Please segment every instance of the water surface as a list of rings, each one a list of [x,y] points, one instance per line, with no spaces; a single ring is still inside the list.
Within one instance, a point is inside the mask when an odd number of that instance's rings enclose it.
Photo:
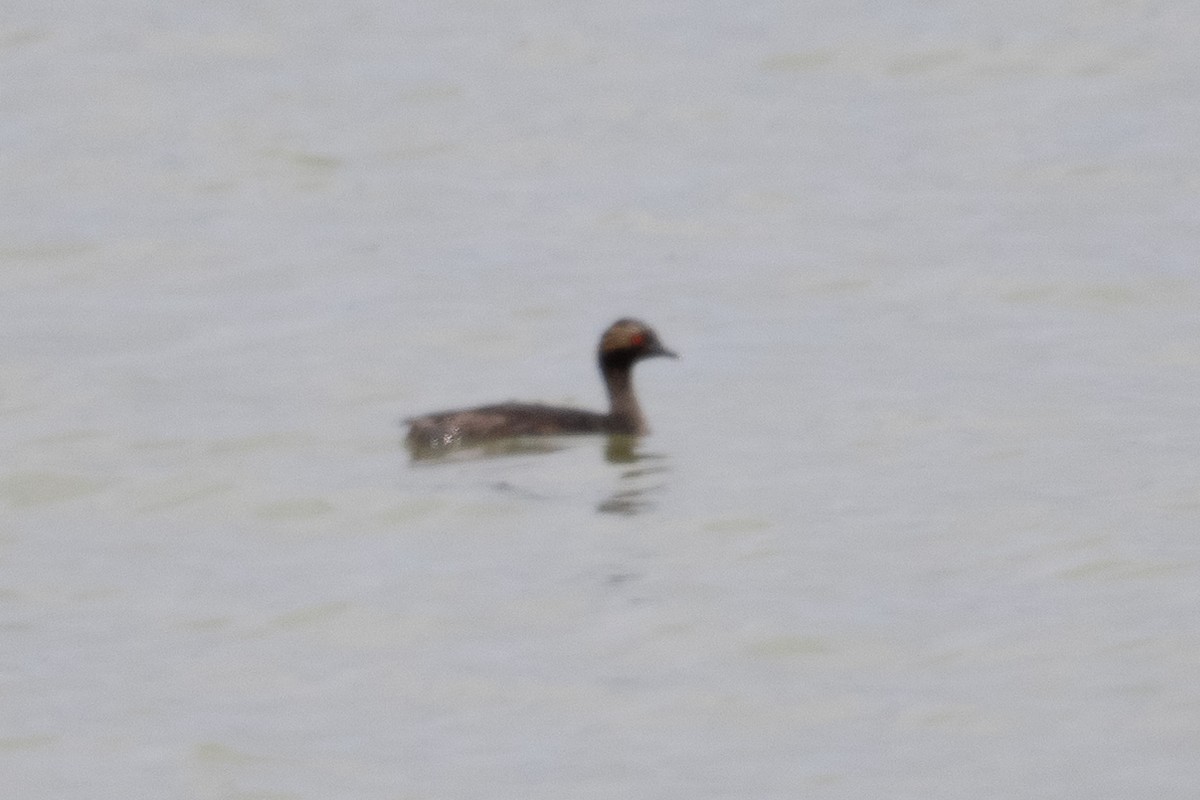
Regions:
[[[725,10],[664,3],[571,9],[542,4],[153,4],[16,9],[0,39],[5,116],[0,178],[0,624],[0,769],[14,798],[543,798],[633,796],[895,798],[1188,796],[1200,780],[1198,473],[1200,336],[1196,11],[1186,2],[743,4]],[[604,397],[591,355],[601,329],[627,313],[647,319],[684,359],[639,367],[639,392],[655,433],[622,453],[602,438],[559,439],[542,448],[414,463],[402,446],[401,416],[509,398],[599,407]]]

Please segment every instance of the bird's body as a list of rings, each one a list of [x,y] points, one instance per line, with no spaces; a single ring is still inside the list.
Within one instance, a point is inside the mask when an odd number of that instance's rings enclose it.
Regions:
[[[647,428],[632,386],[632,367],[637,361],[656,356],[677,357],[663,346],[654,331],[645,324],[633,319],[622,319],[610,326],[602,336],[598,350],[598,360],[610,401],[608,414],[579,409],[529,403],[505,403],[429,414],[409,419],[408,445],[415,450],[433,451],[443,447],[514,437],[597,433],[636,435],[647,433]]]

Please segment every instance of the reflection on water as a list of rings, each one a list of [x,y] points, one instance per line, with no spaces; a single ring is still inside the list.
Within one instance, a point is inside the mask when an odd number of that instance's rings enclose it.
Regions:
[[[596,506],[600,513],[632,516],[654,508],[653,497],[667,486],[662,478],[669,470],[665,454],[640,451],[643,439],[629,435],[613,435],[606,438],[603,453],[606,462],[620,468],[617,487]],[[410,440],[407,444],[413,466],[425,467],[440,464],[459,464],[487,459],[557,453],[565,450],[582,439],[591,444],[596,437],[532,437],[501,439],[482,442],[461,442],[433,447],[414,445]],[[537,499],[544,496],[520,488],[507,479],[489,484],[497,491]]]
[[[458,440],[448,443],[429,444],[407,440],[405,444],[413,462],[433,463],[471,461],[486,458],[536,454],[547,454],[563,451],[569,446],[570,440],[582,438],[561,436],[554,437],[541,436],[537,437],[517,437],[487,440]],[[662,458],[664,456],[637,452],[640,437],[629,435],[609,435],[606,442],[605,460],[614,464],[626,464],[648,459]]]
[[[636,451],[639,437],[627,435],[613,435],[608,437],[605,453],[605,459],[610,463],[616,464],[637,462],[641,456]]]
[[[602,513],[631,516],[650,510],[654,505],[651,496],[665,489],[665,482],[654,480],[658,475],[663,475],[669,471],[664,454],[638,452],[637,448],[641,440],[634,436],[610,436],[605,451],[606,462],[617,465],[640,465],[623,471],[620,476],[622,485],[596,507]]]

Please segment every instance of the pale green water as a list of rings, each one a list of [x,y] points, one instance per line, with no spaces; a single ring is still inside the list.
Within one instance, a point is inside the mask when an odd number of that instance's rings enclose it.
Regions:
[[[0,774],[13,798],[1070,797],[1189,797],[1200,779],[1199,443],[1200,279],[1196,272],[1199,12],[1186,3],[914,4],[609,5],[575,13],[552,5],[129,4],[16,10],[0,38],[4,115],[0,179],[0,637]],[[549,451],[411,465],[396,421],[407,414],[509,398],[601,406],[592,353],[599,330],[624,313],[646,318],[683,360],[639,367],[638,390],[655,431],[628,461],[607,458],[603,439],[567,439]]]

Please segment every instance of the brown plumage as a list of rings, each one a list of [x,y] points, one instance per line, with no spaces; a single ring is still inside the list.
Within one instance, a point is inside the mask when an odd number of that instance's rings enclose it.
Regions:
[[[644,435],[648,430],[633,390],[631,369],[638,361],[657,356],[678,357],[662,345],[653,329],[638,320],[626,318],[613,323],[602,335],[598,348],[597,357],[610,401],[610,411],[606,413],[538,404],[506,403],[453,411],[435,413],[409,419],[408,445],[415,450],[426,451],[457,444],[465,444],[511,437],[597,433]]]

